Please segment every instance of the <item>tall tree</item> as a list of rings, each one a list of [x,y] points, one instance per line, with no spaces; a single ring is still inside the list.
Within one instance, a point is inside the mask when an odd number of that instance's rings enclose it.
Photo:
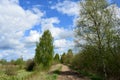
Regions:
[[[48,30],[44,31],[44,32],[41,38],[40,38],[38,43],[37,44],[36,49],[35,58],[34,58],[37,65],[43,64],[41,65],[46,66],[50,66],[52,62],[53,58],[54,51],[53,42],[53,38],[49,30]]]
[[[114,16],[114,11],[112,7],[110,10],[109,5],[106,0],[86,0],[80,3],[80,17],[78,21],[78,26],[76,27],[77,39],[77,40],[83,39],[86,43],[88,45],[94,46],[96,51],[97,51],[98,54],[96,56],[98,55],[100,60],[98,61],[99,65],[99,67],[102,63],[103,70],[105,77],[107,77],[106,70],[106,65],[105,61],[106,61],[105,57],[106,53],[108,53],[110,54],[112,51],[109,53],[108,50],[107,49],[111,50],[112,46],[114,45],[113,42],[113,37],[115,37],[117,35],[116,30],[116,26],[117,28],[118,24],[116,20],[117,20]],[[80,41],[76,41],[78,42]]]
[[[66,63],[66,54],[64,52],[61,57],[61,63]]]
[[[73,53],[71,49],[69,49],[66,55],[66,60],[67,64],[70,64],[72,60],[73,56]]]
[[[57,52],[54,58],[54,61],[58,63],[60,60],[59,54]]]

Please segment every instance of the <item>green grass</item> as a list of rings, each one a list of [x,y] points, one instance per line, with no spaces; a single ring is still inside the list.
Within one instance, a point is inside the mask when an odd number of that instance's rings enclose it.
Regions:
[[[0,71],[0,80],[57,80],[57,77],[61,69],[61,66],[57,66],[56,69],[54,66],[53,70],[54,68],[54,73],[50,74],[49,75],[48,71],[35,71],[29,72],[25,70],[16,70],[16,75],[12,75],[8,76],[9,75],[5,74],[5,70],[3,70],[7,68],[6,67],[2,67]]]
[[[14,76],[9,76],[7,75],[2,72],[0,72],[0,80],[56,80],[57,78],[57,74],[49,74],[46,72],[28,72],[24,70],[20,70],[16,73],[18,74]]]
[[[46,76],[46,80],[56,80],[58,75],[56,74],[51,74],[53,75],[48,75]]]
[[[24,70],[19,70],[17,73],[17,75],[11,76],[6,75],[4,72],[0,73],[0,80],[24,80],[27,76],[32,74],[32,72],[28,72]]]
[[[62,67],[63,66],[54,66],[53,68],[52,66],[52,71],[50,71],[54,73],[50,73],[46,71],[41,71],[37,72],[34,74],[33,75],[33,76],[28,77],[28,79],[26,80],[57,80],[58,74],[59,74]]]
[[[57,78],[57,74],[49,74],[46,72],[38,72],[34,74],[25,79],[26,80],[56,80]]]

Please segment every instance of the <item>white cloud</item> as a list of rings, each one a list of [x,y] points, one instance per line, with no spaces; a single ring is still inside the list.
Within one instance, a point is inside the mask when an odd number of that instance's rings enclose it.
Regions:
[[[54,44],[56,48],[63,48],[70,47],[74,47],[74,45],[73,41],[68,40],[64,39],[58,39],[60,40],[55,40]]]
[[[20,6],[19,5],[19,0],[1,0],[0,3],[0,44],[1,42],[0,48],[2,51],[1,55],[8,54],[9,52],[9,55],[14,53],[17,55],[21,55],[22,54],[26,55],[28,50],[28,48],[25,48],[25,43],[21,40],[25,40],[23,39],[24,37],[22,36],[26,35],[23,33],[27,30],[31,29],[32,27],[40,22],[41,18],[44,14],[44,13],[39,10],[35,8],[34,8],[31,10],[25,10]],[[32,30],[30,36],[33,36],[34,38],[33,34],[37,34],[37,32],[33,31]],[[35,41],[35,39],[31,39],[31,41]]]
[[[22,56],[25,60],[28,59],[33,58],[34,54],[34,52],[30,52],[32,51],[25,48],[21,48],[23,49],[18,49],[8,50],[2,51],[1,50],[2,54],[0,54],[1,55],[0,58],[3,58],[9,60],[18,58]]]
[[[73,43],[75,42],[65,39],[59,39],[54,41],[54,45],[56,49],[56,52],[60,54],[64,53],[62,52],[67,52],[68,49],[73,49],[75,44]]]
[[[66,0],[62,2],[58,1],[60,2],[56,3],[56,5],[52,6],[51,9],[54,9],[63,14],[65,14],[69,16],[73,16],[73,24],[72,22],[73,27],[75,27],[77,22],[76,22],[79,16],[80,7],[79,0],[78,2],[68,1],[70,0]]]
[[[29,42],[34,42],[34,43],[39,41],[40,33],[36,32],[38,31],[32,30],[30,32],[30,36],[26,37],[26,40]]]
[[[57,3],[56,5],[51,7],[51,9],[56,9],[58,11],[64,13],[62,14],[66,14],[70,16],[75,16],[79,15],[79,7],[78,2],[74,2],[66,0],[65,1]]]
[[[43,19],[41,23],[42,32],[44,32],[44,30],[48,30],[47,29],[51,31],[53,37],[56,39],[66,38],[73,37],[73,31],[71,30],[66,29],[62,27],[58,27],[53,25],[56,24],[60,23],[59,19],[55,17],[53,17],[51,18]]]
[[[30,35],[26,37],[25,38],[24,43],[25,41],[25,46],[28,48],[33,47],[37,44],[35,43],[38,42],[40,37],[41,37],[41,34],[35,30],[31,30],[30,33]]]

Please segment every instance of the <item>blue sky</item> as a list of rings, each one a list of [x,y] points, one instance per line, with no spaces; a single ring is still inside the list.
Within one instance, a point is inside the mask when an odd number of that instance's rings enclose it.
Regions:
[[[67,52],[68,49],[73,49],[75,44],[74,43],[73,38],[74,40],[74,34],[73,30],[75,26],[76,20],[78,18],[79,12],[78,4],[79,0],[0,0],[0,44],[0,59],[2,59],[3,58],[8,60],[15,59],[21,56],[25,59],[33,58],[35,53],[35,49],[36,43],[39,39],[45,30],[48,29],[51,31],[52,35],[54,38],[54,44],[55,50],[54,48],[55,53],[63,54],[61,53],[66,52]],[[116,10],[117,13],[120,12],[120,1],[118,0],[110,0],[108,1],[117,4],[116,8],[117,12]]]

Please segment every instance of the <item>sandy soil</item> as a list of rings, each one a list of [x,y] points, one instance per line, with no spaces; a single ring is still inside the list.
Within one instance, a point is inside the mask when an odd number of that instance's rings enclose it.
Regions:
[[[81,76],[76,72],[70,69],[68,66],[61,64],[62,67],[59,75],[58,76],[57,80],[91,80],[86,77]]]

